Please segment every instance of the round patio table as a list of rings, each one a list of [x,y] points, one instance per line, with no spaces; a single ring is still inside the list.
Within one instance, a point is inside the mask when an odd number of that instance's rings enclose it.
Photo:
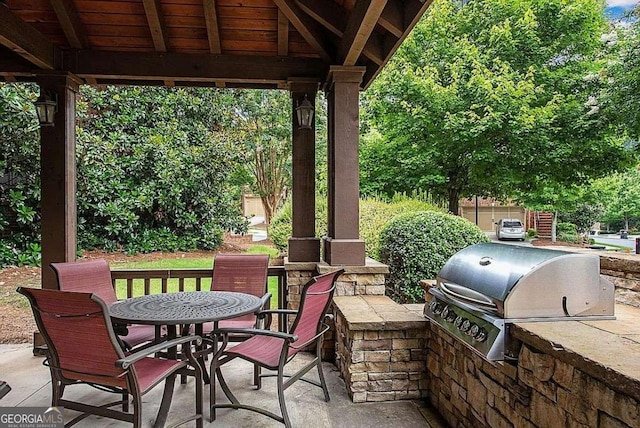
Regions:
[[[184,335],[188,333],[190,325],[195,325],[195,334],[202,336],[202,324],[206,322],[214,322],[214,332],[217,328],[218,321],[257,312],[263,306],[260,298],[250,294],[235,292],[211,291],[194,291],[190,292],[164,293],[135,297],[112,303],[109,307],[109,313],[112,320],[115,324],[141,324],[156,325],[156,335],[160,335],[160,326],[166,326],[169,338],[175,337],[177,333],[177,326],[182,326]],[[216,358],[224,350],[224,345],[218,350],[216,336],[212,335],[212,358]],[[204,363],[203,352],[199,352],[198,359],[202,365],[205,382],[210,382]],[[173,358],[178,357],[175,349],[169,356]]]
[[[171,326],[191,324],[198,325],[207,322],[214,322],[256,312],[262,305],[261,299],[253,295],[235,292],[209,291],[195,291],[190,292],[162,293],[131,298],[113,303],[109,307],[110,316],[115,323],[161,325]]]

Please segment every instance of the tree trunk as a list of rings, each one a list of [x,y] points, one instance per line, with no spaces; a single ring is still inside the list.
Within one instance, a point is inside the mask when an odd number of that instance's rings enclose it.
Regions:
[[[556,242],[557,238],[557,211],[554,211],[552,217],[551,237],[551,242]]]
[[[459,190],[455,188],[449,188],[448,191],[448,209],[451,214],[455,215],[459,215]]]

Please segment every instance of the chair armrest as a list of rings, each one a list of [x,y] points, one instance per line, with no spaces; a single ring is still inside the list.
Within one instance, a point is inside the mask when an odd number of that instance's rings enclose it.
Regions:
[[[261,304],[260,309],[256,311],[256,314],[262,312],[262,310],[266,308],[268,309],[270,304],[270,300],[272,296],[271,293],[265,293],[261,298]]]
[[[258,315],[277,314],[286,314],[290,315],[299,313],[298,312],[298,310],[284,309],[277,309],[273,310],[263,310],[258,313]]]
[[[195,342],[195,345],[200,345],[203,339],[199,336],[183,336],[174,339],[159,343],[136,352],[116,361],[116,366],[125,369],[134,363],[142,359],[165,349],[186,343]]]
[[[273,337],[283,339],[291,342],[295,342],[298,338],[297,336],[289,333],[278,332],[269,330],[257,329],[228,328],[221,328],[216,330],[211,334],[224,334],[237,333],[251,335],[257,335]]]
[[[301,349],[306,347],[312,343],[320,337],[329,330],[329,326],[323,323],[323,330],[302,344],[296,346],[290,345],[291,348],[296,349]]]

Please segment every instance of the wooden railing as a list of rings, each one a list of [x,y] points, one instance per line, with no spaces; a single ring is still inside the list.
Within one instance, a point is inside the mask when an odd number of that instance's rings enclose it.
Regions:
[[[134,270],[111,270],[112,281],[119,298],[128,298],[152,294],[185,291],[205,291],[210,289],[212,274],[212,269],[156,269]],[[278,309],[284,309],[287,305],[286,273],[283,266],[269,266],[268,271],[268,278],[277,278],[278,286]],[[285,326],[284,319],[279,321],[281,326]]]

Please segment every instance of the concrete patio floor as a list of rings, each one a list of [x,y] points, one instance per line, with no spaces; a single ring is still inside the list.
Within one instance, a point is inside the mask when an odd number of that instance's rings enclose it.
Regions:
[[[340,377],[336,367],[330,363],[324,363],[324,370],[331,398],[330,403],[324,401],[321,389],[303,382],[297,382],[285,392],[290,417],[294,427],[317,428],[349,427],[440,428],[445,426],[437,413],[423,401],[406,401],[371,403],[352,403],[347,394],[344,382]],[[41,364],[45,358],[32,356],[32,346],[27,344],[13,345],[1,344],[0,349],[0,379],[7,381],[13,390],[0,401],[0,407],[50,406],[51,390],[49,369]],[[252,366],[248,363],[237,360],[224,366],[223,372],[232,389],[240,401],[267,408],[275,413],[279,412],[274,378],[264,379],[262,389],[257,391],[251,386]],[[208,422],[209,391],[206,384],[204,394],[205,426],[261,428],[284,426],[272,420],[253,412],[226,409],[218,410],[217,420],[212,423]],[[185,386],[176,381],[173,399],[168,418],[168,425],[194,412],[194,396],[193,379],[189,379]],[[162,384],[143,397],[143,422],[151,426],[159,405],[162,392]],[[103,396],[108,400],[113,400],[113,394],[105,394],[87,386],[68,387],[65,396],[90,402]],[[74,426],[81,427],[129,427],[127,423],[91,416]],[[300,355],[290,364],[301,367],[308,355]],[[218,387],[218,396],[221,401],[227,399]],[[184,426],[196,426],[193,421]],[[307,376],[318,376],[312,371]]]

